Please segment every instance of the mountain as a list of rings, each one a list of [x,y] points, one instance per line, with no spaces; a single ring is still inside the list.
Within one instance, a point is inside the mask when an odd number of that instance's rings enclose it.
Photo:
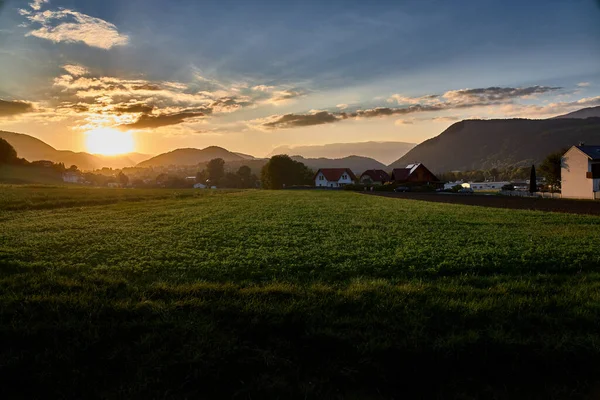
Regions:
[[[216,158],[221,158],[226,162],[243,160],[243,157],[220,147],[215,146],[211,146],[204,149],[189,148],[177,149],[170,152],[161,154],[140,163],[136,166],[141,168],[150,167],[176,165],[195,165],[206,162]]]
[[[595,106],[597,107],[592,107],[586,108],[560,116],[554,117],[554,119],[577,118],[581,119],[592,118],[600,118],[600,106]]]
[[[337,159],[354,155],[372,158],[386,164],[390,163],[397,159],[416,146],[416,144],[401,142],[377,142],[371,141],[369,142],[347,143],[338,143],[323,145],[297,146],[281,146],[274,149],[269,156],[280,154],[299,155],[308,158],[319,158],[323,157]]]
[[[95,155],[83,152],[77,152],[62,150],[58,150],[44,142],[32,136],[24,134],[2,131],[0,131],[0,138],[4,139],[14,147],[19,157],[27,159],[28,161],[47,160],[57,163],[63,163],[68,167],[75,164],[80,170],[92,170],[104,167],[115,168],[120,168],[132,166],[150,156],[138,153],[133,153],[117,156],[109,156]]]
[[[392,164],[389,168],[402,168],[413,162],[420,162],[434,172],[463,171],[467,170],[486,169],[510,166],[526,166],[539,163],[549,154],[582,141],[591,144],[600,143],[600,118],[590,118],[586,119],[557,119],[537,120],[517,119],[495,120],[465,120],[454,124],[439,135],[420,144]]]
[[[257,158],[251,155],[246,154],[237,152],[234,152],[234,154],[235,154],[246,160],[256,160]]]
[[[385,165],[374,159],[366,157],[356,156],[351,156],[337,159],[321,158],[305,158],[301,156],[293,156],[290,158],[303,163],[309,168],[316,171],[320,168],[350,168],[355,174],[359,174],[369,169],[386,169]]]

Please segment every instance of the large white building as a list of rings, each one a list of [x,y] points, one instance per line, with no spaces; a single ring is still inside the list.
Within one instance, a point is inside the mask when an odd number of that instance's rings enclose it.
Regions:
[[[345,186],[345,185],[354,183],[356,181],[356,177],[352,171],[348,168],[326,168],[322,169],[319,169],[315,175],[315,187],[323,187],[336,188]]]
[[[582,145],[572,147],[563,155],[561,166],[561,190],[563,198],[594,199],[600,199],[600,146],[588,146]]]
[[[470,182],[460,184],[465,188],[470,188],[475,191],[480,190],[486,191],[487,190],[501,190],[503,186],[510,184],[510,182],[502,181],[500,182]]]

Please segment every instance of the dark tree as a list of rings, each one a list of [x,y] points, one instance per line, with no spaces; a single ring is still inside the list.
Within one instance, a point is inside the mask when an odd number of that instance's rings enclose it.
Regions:
[[[121,171],[118,175],[117,177],[119,182],[121,186],[127,186],[127,185],[129,182],[129,177],[126,175]]]
[[[220,180],[225,176],[224,168],[225,162],[222,158],[217,158],[211,160],[207,165],[207,170],[208,178],[213,185],[219,184]]]
[[[0,138],[0,164],[11,164],[17,162],[17,153],[13,146],[9,144],[6,140]]]
[[[204,184],[208,178],[208,174],[205,169],[196,173],[196,183],[200,183]]]
[[[239,180],[240,188],[252,188],[256,187],[256,183],[258,179],[252,172],[250,167],[244,165],[239,168],[236,174]]]
[[[530,193],[534,193],[537,192],[537,180],[535,167],[536,166],[532,165],[530,175],[530,180],[529,191]]]
[[[268,189],[281,189],[286,186],[301,185],[308,185],[312,183],[313,172],[302,163],[292,160],[288,155],[278,155],[272,157],[262,169],[261,173],[262,187]]]
[[[567,150],[564,149],[557,152],[549,154],[546,158],[542,163],[539,168],[541,175],[545,177],[547,182],[553,188],[560,188],[561,182],[561,173],[562,157]]]

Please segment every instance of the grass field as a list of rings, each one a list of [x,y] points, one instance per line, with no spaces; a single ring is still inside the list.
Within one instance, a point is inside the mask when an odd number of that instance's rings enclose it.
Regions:
[[[600,373],[600,217],[439,204],[329,191],[218,191],[120,190],[4,186],[0,188],[0,396],[6,398],[316,398],[382,399],[401,398],[498,398],[593,398]]]

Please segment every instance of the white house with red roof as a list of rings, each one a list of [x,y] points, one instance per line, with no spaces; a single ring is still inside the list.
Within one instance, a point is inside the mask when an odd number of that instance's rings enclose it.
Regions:
[[[339,188],[352,183],[356,182],[356,177],[352,171],[348,168],[324,168],[318,170],[314,178],[316,188],[317,187]]]
[[[600,146],[589,146],[581,145],[572,147],[562,156],[561,171],[561,190],[563,198],[594,199],[600,199]]]

